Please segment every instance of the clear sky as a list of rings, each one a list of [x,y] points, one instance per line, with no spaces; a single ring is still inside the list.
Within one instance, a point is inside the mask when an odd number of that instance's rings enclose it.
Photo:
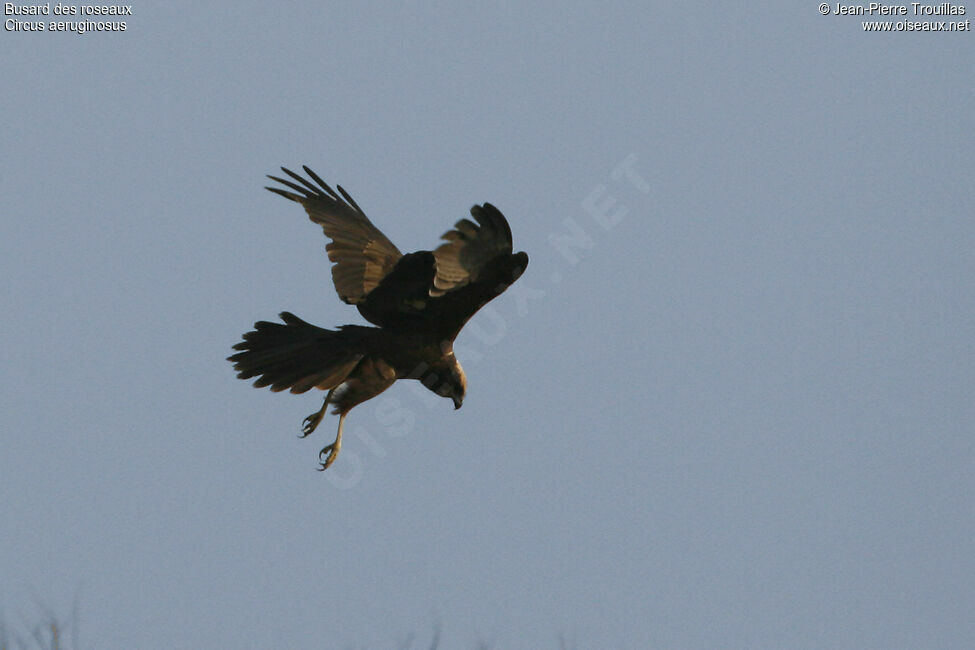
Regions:
[[[1,33],[0,209],[0,605],[8,632],[23,633],[49,612],[74,625],[82,648],[387,648],[428,644],[435,625],[442,626],[442,647],[557,648],[560,639],[577,648],[958,648],[975,646],[975,338],[975,202],[972,191],[975,42],[972,33],[864,32],[861,16],[821,15],[817,3],[402,3],[136,2],[123,33]],[[470,384],[462,410],[403,381],[348,416],[344,452],[327,474],[316,473],[318,449],[334,434],[334,415],[307,441],[296,438],[302,418],[319,407],[322,394],[273,394],[237,380],[225,356],[253,322],[287,310],[324,327],[363,322],[333,291],[321,231],[294,205],[264,190],[266,174],[305,164],[345,188],[402,251],[427,249],[475,203],[493,202],[509,217],[517,249],[532,256],[526,275],[464,329],[456,345]]]

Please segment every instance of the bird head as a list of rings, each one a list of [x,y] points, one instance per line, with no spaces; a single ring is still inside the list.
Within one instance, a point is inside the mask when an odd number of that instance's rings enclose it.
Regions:
[[[446,358],[446,362],[433,367],[421,378],[421,382],[429,389],[442,397],[449,398],[453,401],[455,410],[461,408],[466,391],[466,376],[460,364],[451,352]]]

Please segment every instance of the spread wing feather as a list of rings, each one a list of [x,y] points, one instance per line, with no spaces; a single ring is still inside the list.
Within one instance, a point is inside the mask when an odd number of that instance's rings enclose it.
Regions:
[[[312,221],[322,226],[324,233],[331,241],[325,246],[329,259],[334,263],[332,270],[333,281],[339,297],[346,303],[357,304],[383,280],[402,255],[396,247],[379,229],[374,226],[351,196],[339,185],[335,191],[307,166],[302,166],[311,181],[286,168],[281,170],[293,180],[268,175],[272,179],[293,191],[270,186],[266,189],[301,204]]]
[[[432,252],[422,251],[404,256],[370,221],[352,197],[339,185],[335,191],[309,168],[303,166],[307,178],[282,167],[288,178],[268,176],[286,189],[271,186],[267,189],[302,205],[313,222],[320,224],[330,241],[326,247],[332,266],[333,281],[341,300],[354,305],[367,320],[383,328],[417,332],[452,340],[466,321],[485,304],[501,293],[522,274],[529,260],[524,253],[512,254],[512,234],[508,223],[500,211],[489,203],[471,207],[471,219],[461,219],[442,237],[443,243]],[[273,385],[302,388],[330,383],[332,376],[315,377],[305,374],[300,377],[276,376]]]
[[[473,220],[463,219],[441,237],[446,241],[435,250],[436,272],[429,293],[432,298],[423,311],[426,327],[443,339],[453,340],[469,318],[488,302],[502,293],[523,273],[528,263],[528,257],[523,251],[512,255],[512,237],[509,225],[500,211],[489,203],[471,208]]]
[[[437,269],[430,292],[430,296],[439,296],[478,280],[491,260],[500,255],[512,255],[512,237],[509,225],[500,211],[488,202],[482,206],[473,206],[470,212],[477,224],[467,219],[462,219],[456,223],[454,229],[447,232],[441,237],[446,241],[434,251]]]

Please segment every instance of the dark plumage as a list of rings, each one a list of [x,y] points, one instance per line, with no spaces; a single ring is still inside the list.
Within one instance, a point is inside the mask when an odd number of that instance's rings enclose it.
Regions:
[[[289,179],[268,176],[285,187],[265,188],[303,206],[313,222],[320,224],[330,241],[326,246],[336,290],[344,302],[355,305],[364,318],[378,327],[347,325],[331,330],[314,326],[287,312],[279,314],[284,324],[261,321],[233,348],[239,351],[229,358],[241,379],[257,378],[253,386],[302,393],[314,388],[328,391],[321,409],[305,419],[302,430],[305,437],[314,431],[331,403],[340,416],[336,441],[320,450],[321,470],[328,468],[339,454],[344,418],[353,407],[381,393],[399,379],[416,379],[460,408],[466,389],[466,377],[452,350],[453,341],[467,320],[482,306],[501,293],[523,273],[529,260],[525,252],[512,253],[511,231],[502,213],[489,203],[470,208],[474,221],[462,219],[442,237],[446,241],[434,250],[403,254],[370,221],[349,194],[339,185],[336,192],[305,165],[308,179],[282,167]]]

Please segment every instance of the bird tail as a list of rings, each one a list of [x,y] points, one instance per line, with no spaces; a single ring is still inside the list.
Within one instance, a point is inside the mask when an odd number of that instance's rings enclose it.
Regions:
[[[279,314],[284,324],[262,321],[255,323],[255,329],[243,335],[243,341],[233,346],[238,352],[229,357],[240,379],[258,378],[253,385],[259,388],[269,386],[273,392],[288,389],[293,393],[302,393],[316,387],[325,390],[332,388],[343,382],[367,351],[368,335],[374,328],[350,325],[330,330],[311,325],[289,312]]]

